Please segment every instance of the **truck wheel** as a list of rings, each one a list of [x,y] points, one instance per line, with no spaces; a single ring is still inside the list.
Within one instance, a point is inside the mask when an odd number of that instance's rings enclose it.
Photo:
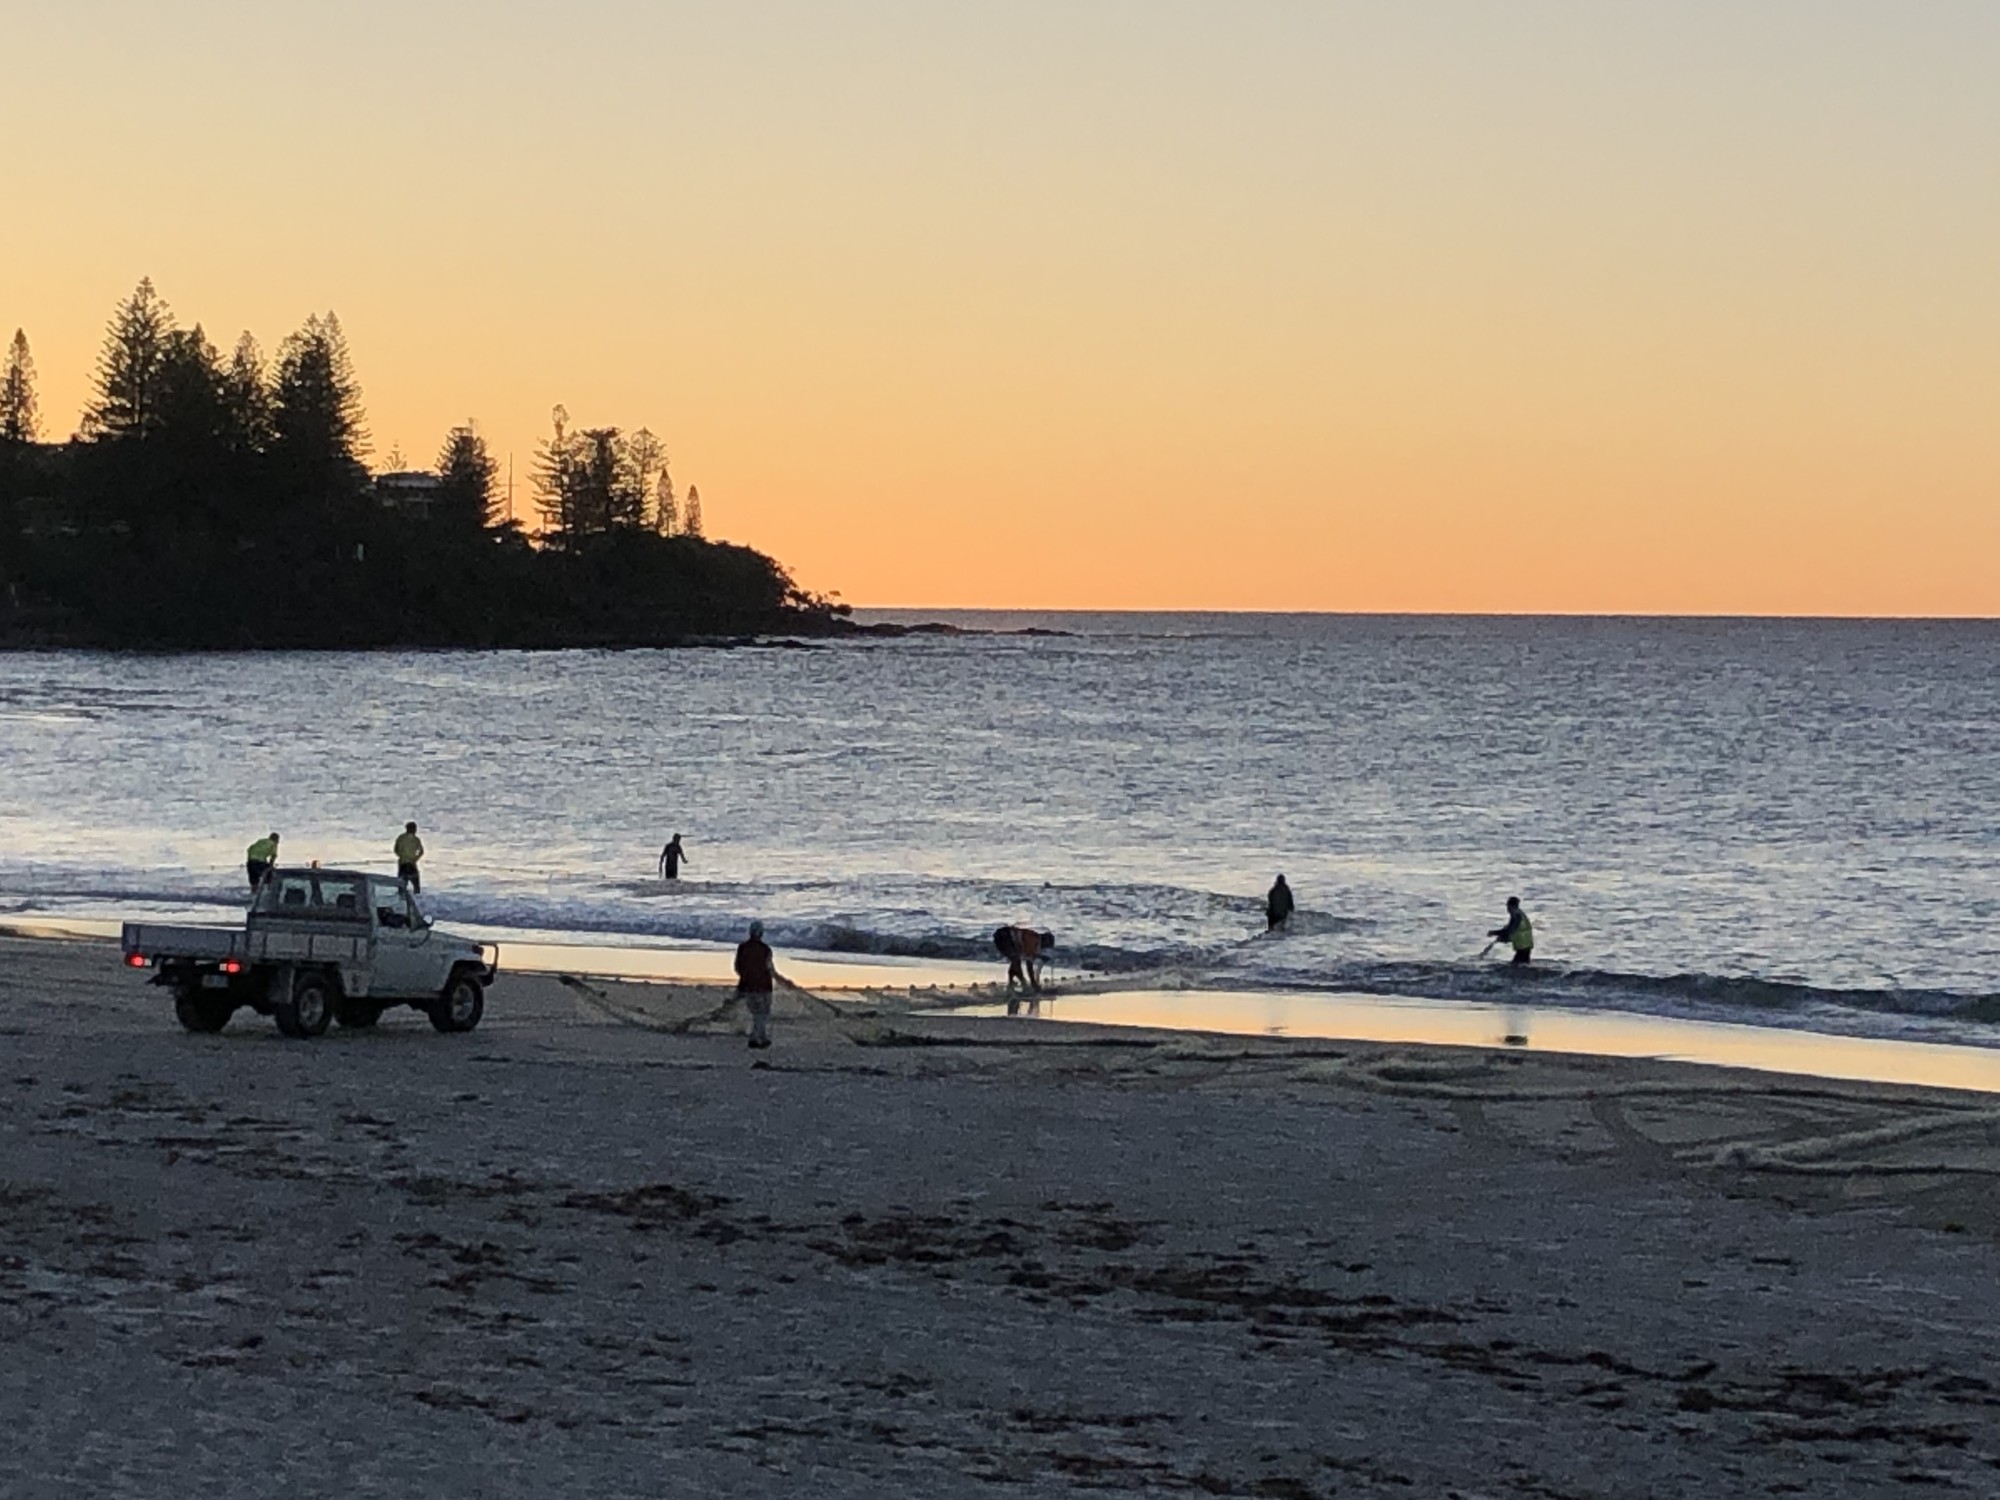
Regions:
[[[273,1010],[278,1029],[286,1036],[301,1039],[320,1036],[325,1032],[331,1019],[335,998],[334,988],[323,975],[310,974],[297,977],[291,986],[290,995],[276,1000]]]
[[[183,987],[177,990],[174,1001],[176,1018],[187,1031],[197,1033],[213,1033],[221,1031],[226,1025],[234,1010],[234,1004],[225,997],[206,994],[199,989]]]
[[[369,999],[344,997],[335,1001],[333,1008],[333,1017],[343,1029],[361,1029],[375,1026],[380,1018],[383,1008],[380,1003]]]
[[[430,1006],[429,1013],[434,1028],[440,1032],[469,1032],[476,1027],[483,1015],[483,987],[478,979],[468,973],[454,974],[443,992]]]

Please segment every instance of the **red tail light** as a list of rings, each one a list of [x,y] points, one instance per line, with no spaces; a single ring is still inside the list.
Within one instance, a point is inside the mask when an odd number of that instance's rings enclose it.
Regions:
[[[142,953],[132,953],[125,956],[125,963],[130,967],[137,969],[147,967],[148,959]]]
[[[221,972],[227,975],[239,974],[242,970],[243,966],[240,961],[233,959],[228,959],[221,962],[219,966]]]

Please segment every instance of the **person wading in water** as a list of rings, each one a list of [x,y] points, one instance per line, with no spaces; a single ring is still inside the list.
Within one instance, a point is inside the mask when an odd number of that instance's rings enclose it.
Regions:
[[[1286,925],[1296,906],[1293,894],[1281,872],[1267,895],[1267,931],[1274,931]]]
[[[1509,897],[1507,901],[1508,920],[1502,927],[1491,931],[1488,935],[1496,942],[1508,942],[1512,949],[1512,963],[1520,965],[1530,964],[1534,941],[1533,926],[1518,897]]]

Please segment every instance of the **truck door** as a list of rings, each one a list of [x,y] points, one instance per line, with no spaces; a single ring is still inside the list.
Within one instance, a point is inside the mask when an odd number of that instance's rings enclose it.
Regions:
[[[432,973],[437,961],[432,951],[432,931],[405,887],[397,881],[376,877],[369,880],[377,927],[374,980],[370,991],[375,997],[404,998],[435,993],[442,988],[443,977]]]

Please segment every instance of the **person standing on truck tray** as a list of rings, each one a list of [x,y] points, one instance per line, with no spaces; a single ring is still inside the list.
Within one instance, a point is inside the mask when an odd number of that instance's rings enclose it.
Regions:
[[[739,943],[733,964],[738,978],[738,994],[744,1001],[751,1018],[750,1049],[761,1050],[772,1046],[769,1030],[773,988],[776,977],[772,951],[763,939],[764,928],[761,921],[751,921],[745,942]]]
[[[393,851],[398,863],[398,879],[407,883],[413,892],[421,893],[421,879],[418,865],[424,853],[424,846],[417,833],[417,825],[414,821],[406,822],[404,832],[394,840]]]
[[[250,888],[253,896],[269,873],[277,858],[280,835],[275,831],[249,845],[246,852],[246,871]]]
[[[677,880],[679,867],[687,858],[681,842],[682,834],[677,832],[663,848],[659,857],[659,875],[662,880],[670,881]]]
[[[1523,965],[1530,963],[1534,942],[1533,927],[1518,897],[1509,897],[1506,904],[1508,919],[1503,927],[1490,931],[1489,936],[1496,942],[1506,941],[1512,947],[1512,963]]]

